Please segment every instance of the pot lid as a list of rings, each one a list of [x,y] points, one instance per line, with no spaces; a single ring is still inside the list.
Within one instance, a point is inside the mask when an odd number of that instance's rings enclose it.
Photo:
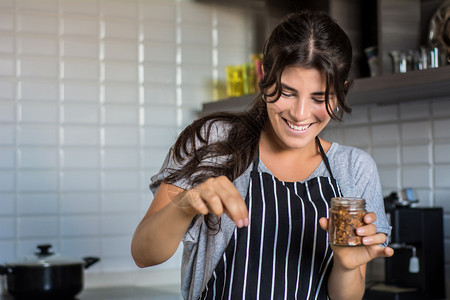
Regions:
[[[8,265],[13,266],[45,267],[52,266],[70,265],[77,264],[84,264],[84,260],[69,257],[65,257],[50,251],[52,245],[48,244],[44,244],[42,245],[38,245],[39,252],[37,252],[33,255],[8,263]]]

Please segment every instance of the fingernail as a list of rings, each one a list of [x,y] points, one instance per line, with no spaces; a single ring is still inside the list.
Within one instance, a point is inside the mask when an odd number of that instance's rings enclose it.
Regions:
[[[365,234],[365,230],[362,228],[358,228],[357,230],[357,234],[361,235]]]
[[[245,218],[244,221],[244,225],[247,227],[249,224],[249,218]]]
[[[368,244],[372,242],[372,238],[366,237],[363,238],[363,243],[366,244]]]
[[[237,227],[239,228],[243,227],[244,223],[244,221],[242,220],[238,220],[236,223]]]

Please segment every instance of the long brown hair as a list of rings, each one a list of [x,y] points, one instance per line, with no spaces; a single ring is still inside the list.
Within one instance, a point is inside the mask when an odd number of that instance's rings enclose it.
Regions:
[[[204,116],[196,120],[181,133],[172,149],[172,158],[183,166],[179,169],[170,170],[169,174],[164,180],[171,184],[183,179],[193,186],[200,184],[209,177],[226,176],[232,181],[241,175],[249,167],[257,152],[260,135],[268,119],[266,97],[273,97],[277,100],[281,95],[281,75],[287,66],[297,66],[318,69],[326,74],[326,82],[325,101],[328,113],[332,119],[341,120],[344,112],[350,113],[351,109],[346,102],[345,97],[351,82],[347,77],[351,66],[352,50],[350,42],[346,34],[330,17],[323,13],[312,13],[307,10],[287,15],[273,31],[263,47],[263,62],[264,74],[259,83],[260,92],[255,99],[252,106],[246,111],[241,113],[228,113],[220,112]],[[211,127],[220,123],[219,128],[224,126],[229,129],[226,133],[219,133],[225,135],[214,142],[210,143]],[[328,93],[332,87],[337,100],[338,112],[332,111],[329,104]],[[206,159],[226,157],[224,163],[210,164],[202,164]],[[207,222],[211,227],[211,220],[206,216]],[[160,182],[154,182],[155,187]]]

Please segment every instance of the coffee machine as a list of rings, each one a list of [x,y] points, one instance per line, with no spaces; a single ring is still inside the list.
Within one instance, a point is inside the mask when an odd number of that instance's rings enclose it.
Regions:
[[[445,299],[446,295],[445,287],[443,229],[443,210],[439,207],[413,207],[409,204],[397,202],[398,204],[385,202],[386,210],[390,220],[392,231],[389,246],[393,248],[395,252],[393,256],[385,259],[385,281],[382,285],[367,287],[364,299],[385,299],[408,300],[419,299],[424,300]],[[388,200],[397,197],[396,194],[391,194]]]

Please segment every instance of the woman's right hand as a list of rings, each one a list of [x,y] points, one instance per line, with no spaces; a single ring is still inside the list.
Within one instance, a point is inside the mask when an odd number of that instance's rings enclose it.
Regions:
[[[195,215],[200,214],[205,215],[209,213],[219,216],[225,213],[239,227],[248,226],[248,211],[245,202],[231,181],[225,176],[210,178],[189,191],[165,182],[161,183],[147,212],[137,227],[132,242],[132,255],[138,267],[145,267],[162,263],[171,257],[178,248],[179,244]]]
[[[185,191],[176,197],[173,197],[172,203],[182,209],[188,214],[193,216],[197,214],[205,215],[209,213],[220,216],[224,213],[240,228],[244,226],[248,226],[249,221],[248,216],[248,210],[245,202],[239,192],[230,180],[225,176],[223,176],[210,178],[193,188]]]

